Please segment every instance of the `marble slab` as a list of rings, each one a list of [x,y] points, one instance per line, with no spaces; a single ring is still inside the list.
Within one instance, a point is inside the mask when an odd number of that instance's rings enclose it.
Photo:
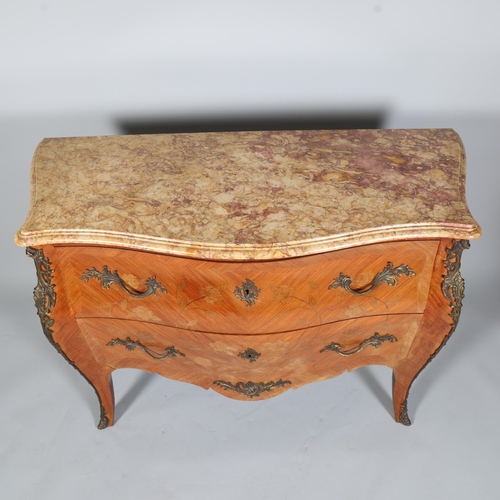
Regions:
[[[413,130],[280,131],[61,138],[44,139],[33,157],[31,180],[31,204],[27,219],[15,237],[20,246],[37,246],[47,244],[94,244],[132,248],[193,257],[228,260],[271,259],[302,256],[374,242],[419,238],[475,239],[482,232],[468,210],[465,195],[465,152],[459,136],[452,129],[417,129]]]

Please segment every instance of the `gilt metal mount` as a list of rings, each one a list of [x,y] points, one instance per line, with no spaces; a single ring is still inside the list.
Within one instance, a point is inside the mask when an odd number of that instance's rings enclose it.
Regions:
[[[91,381],[66,354],[58,343],[54,341],[52,328],[54,325],[54,320],[50,317],[51,310],[55,307],[57,295],[55,291],[55,286],[52,282],[52,276],[55,270],[51,268],[51,263],[48,257],[45,256],[43,249],[38,249],[31,247],[26,247],[26,254],[34,260],[37,277],[37,283],[34,289],[33,295],[36,309],[41,322],[43,332],[50,343],[64,359],[80,373],[95,390],[100,406],[100,419],[97,428],[102,429],[108,428],[109,420],[106,414],[106,410],[103,405],[101,397],[96,387]]]
[[[172,357],[179,356],[185,357],[185,355],[179,351],[173,346],[167,347],[164,355],[159,355],[151,351],[139,341],[132,341],[130,337],[128,337],[124,340],[117,338],[113,339],[106,345],[111,346],[119,345],[124,346],[127,350],[132,351],[138,348],[147,354],[147,355],[156,360],[163,360],[168,359]]]
[[[56,305],[56,295],[52,281],[52,275],[54,271],[51,267],[51,263],[48,258],[44,255],[43,249],[37,249],[30,247],[26,247],[26,254],[34,260],[38,280],[33,292],[33,296],[38,315],[40,319],[43,331],[48,340],[52,344],[60,351],[59,345],[55,344],[52,335],[52,328],[54,321],[50,316],[51,309]]]
[[[461,313],[463,299],[465,295],[465,282],[460,272],[461,260],[463,250],[470,248],[470,240],[452,240],[452,247],[445,249],[447,258],[442,261],[447,274],[442,275],[443,280],[441,285],[441,289],[444,297],[448,300],[451,311],[449,315],[452,319],[452,323],[450,330],[436,350],[432,353],[427,361],[418,372],[411,382],[408,388],[405,399],[400,408],[399,421],[403,424],[408,426],[412,424],[408,415],[407,402],[410,389],[414,381],[421,372],[436,356],[446,344],[456,329]]]
[[[359,352],[369,345],[376,348],[379,348],[383,342],[387,341],[392,342],[397,342],[397,338],[391,335],[386,335],[380,336],[377,332],[371,337],[363,341],[356,347],[350,348],[351,349],[341,350],[342,346],[340,344],[333,342],[321,349],[320,352],[332,351],[337,353],[342,356],[351,356]]]
[[[143,292],[140,292],[134,289],[120,278],[117,271],[110,272],[107,266],[103,266],[103,272],[99,271],[94,267],[85,271],[80,279],[88,282],[91,277],[101,282],[102,289],[109,289],[112,284],[116,283],[120,286],[131,296],[135,298],[143,298],[152,294],[155,295],[157,290],[163,293],[167,293],[167,290],[162,286],[160,282],[156,280],[156,276],[152,276],[146,280],[146,285],[147,289]]]
[[[381,284],[384,283],[390,286],[395,286],[398,282],[397,277],[404,275],[411,277],[415,275],[415,273],[409,266],[402,264],[395,268],[393,266],[392,262],[388,262],[385,268],[381,272],[377,273],[372,282],[366,286],[356,289],[351,288],[352,279],[348,276],[342,273],[332,282],[328,288],[330,290],[336,288],[342,288],[354,295],[361,296],[368,294]]]
[[[250,280],[246,279],[244,283],[240,287],[236,287],[234,294],[241,300],[246,302],[248,307],[253,306],[261,290]]]
[[[262,355],[251,348],[247,348],[244,352],[239,353],[238,356],[239,357],[250,362],[255,362]]]
[[[267,383],[262,382],[254,383],[250,381],[246,383],[242,382],[237,382],[234,386],[232,383],[220,380],[214,381],[214,384],[219,386],[226,390],[232,390],[242,394],[250,398],[256,397],[260,396],[263,392],[267,392],[276,387],[281,387],[288,384],[291,384],[291,381],[285,380],[285,382],[281,379],[276,382],[272,381]]]

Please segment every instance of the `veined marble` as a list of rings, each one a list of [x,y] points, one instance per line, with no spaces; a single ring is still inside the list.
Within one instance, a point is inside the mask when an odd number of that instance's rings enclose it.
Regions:
[[[451,129],[407,130],[285,131],[212,133],[44,139],[38,147],[32,163],[31,204],[27,219],[15,237],[20,246],[37,246],[47,244],[95,244],[147,250],[184,256],[226,260],[273,259],[314,254],[374,242],[419,238],[475,239],[482,231],[470,214],[465,197],[465,153],[459,136]]]

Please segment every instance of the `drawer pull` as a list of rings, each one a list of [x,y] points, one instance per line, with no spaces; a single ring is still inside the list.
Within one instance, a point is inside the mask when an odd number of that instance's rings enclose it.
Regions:
[[[341,273],[331,284],[328,288],[330,290],[334,288],[343,288],[352,294],[358,296],[366,295],[375,289],[380,284],[384,283],[390,286],[395,286],[398,282],[397,277],[404,275],[411,277],[415,275],[415,272],[408,266],[404,264],[394,268],[392,262],[388,262],[385,268],[381,272],[377,273],[372,282],[358,289],[352,289],[350,286],[352,282],[350,277]]]
[[[129,295],[135,298],[143,298],[152,294],[155,295],[157,290],[163,293],[167,293],[167,290],[156,280],[156,276],[152,276],[146,280],[147,289],[143,292],[139,292],[128,285],[120,278],[117,271],[110,272],[107,266],[103,266],[103,271],[101,272],[94,267],[85,271],[82,276],[81,279],[88,282],[91,277],[101,282],[102,289],[109,289],[112,283],[116,283],[122,287]]]
[[[246,279],[244,283],[240,287],[236,287],[234,294],[241,300],[247,302],[247,307],[252,306],[255,302],[260,292],[256,285],[250,280]]]
[[[140,349],[152,358],[156,360],[164,360],[172,357],[179,356],[185,357],[185,355],[179,351],[173,346],[168,347],[165,349],[166,353],[165,355],[159,355],[153,352],[150,352],[141,342],[137,341],[132,341],[130,337],[128,337],[124,340],[117,338],[113,339],[106,345],[110,346],[121,345],[125,347],[127,350],[132,351],[138,348]]]
[[[262,355],[251,348],[247,348],[244,352],[239,353],[238,356],[239,357],[250,362],[255,362]]]
[[[337,353],[342,356],[351,356],[363,350],[366,346],[370,345],[378,349],[382,343],[386,341],[393,342],[397,342],[397,338],[391,335],[386,335],[380,336],[377,332],[371,337],[363,341],[356,347],[351,348],[341,352],[342,347],[340,344],[333,342],[321,349],[320,352],[332,351]]]
[[[272,381],[267,383],[262,382],[254,383],[250,381],[246,383],[242,382],[238,382],[234,385],[229,382],[218,380],[214,381],[214,384],[219,386],[227,390],[232,390],[245,395],[250,398],[252,398],[260,395],[261,393],[269,391],[275,387],[281,387],[287,384],[291,384],[291,382],[287,380],[284,381],[281,379],[276,382]]]

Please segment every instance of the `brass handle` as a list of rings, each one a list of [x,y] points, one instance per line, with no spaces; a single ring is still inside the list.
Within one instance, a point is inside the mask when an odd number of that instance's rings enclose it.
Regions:
[[[291,382],[287,380],[284,381],[281,379],[276,382],[272,381],[267,383],[262,382],[254,383],[250,381],[246,383],[242,382],[237,382],[234,386],[232,383],[220,380],[214,381],[214,384],[219,386],[227,390],[232,390],[245,395],[250,398],[258,396],[263,392],[269,391],[275,387],[281,387],[287,384],[291,384]]]
[[[101,272],[94,267],[85,271],[80,279],[88,282],[91,277],[101,282],[102,289],[109,289],[112,284],[116,283],[120,286],[131,296],[135,298],[144,298],[152,294],[155,295],[157,290],[163,293],[167,293],[167,290],[156,280],[156,276],[152,276],[146,280],[146,284],[147,288],[145,292],[140,292],[132,288],[123,281],[119,276],[117,271],[110,272],[107,266],[103,266],[103,271]]]
[[[130,337],[128,337],[124,340],[117,338],[113,339],[106,345],[110,346],[121,345],[125,347],[127,350],[132,351],[138,348],[140,349],[153,359],[158,360],[164,360],[172,357],[179,356],[185,357],[185,355],[179,351],[173,346],[168,347],[165,349],[166,353],[165,355],[159,355],[153,352],[151,352],[139,341],[132,341]]]
[[[376,332],[372,337],[363,341],[356,347],[341,351],[342,347],[340,344],[333,342],[321,349],[320,352],[332,351],[338,353],[339,355],[347,357],[356,354],[362,350],[367,346],[370,345],[378,349],[382,343],[386,341],[393,342],[397,342],[397,338],[391,335],[387,335],[381,336]]]
[[[366,295],[372,291],[382,283],[384,283],[390,286],[394,286],[398,283],[397,278],[403,275],[410,277],[414,276],[415,272],[408,266],[404,264],[394,268],[392,262],[388,262],[385,268],[379,273],[378,272],[371,283],[357,289],[352,289],[351,286],[352,281],[350,277],[342,273],[332,282],[328,288],[330,290],[334,288],[343,288],[352,294],[358,296]]]

